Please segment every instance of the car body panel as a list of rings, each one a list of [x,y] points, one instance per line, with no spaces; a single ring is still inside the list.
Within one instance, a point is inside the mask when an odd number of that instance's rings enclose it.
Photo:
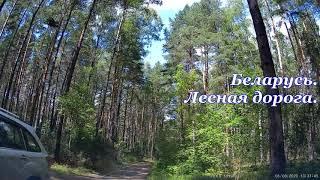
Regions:
[[[40,150],[39,152],[33,152],[26,150],[27,147],[25,142],[26,138],[23,134],[25,149],[21,150],[12,148],[4,147],[0,147],[0,179],[7,180],[14,180],[27,179],[31,177],[35,177],[39,179],[48,179],[48,166],[47,159],[48,155],[46,151],[35,132],[34,128],[27,124],[21,121],[16,117],[6,113],[0,111],[0,121],[16,126],[16,128],[20,128],[24,133],[29,133],[33,138],[32,142],[34,142],[39,146]]]

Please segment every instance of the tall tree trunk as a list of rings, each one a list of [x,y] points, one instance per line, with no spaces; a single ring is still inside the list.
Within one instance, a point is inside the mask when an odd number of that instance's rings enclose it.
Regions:
[[[308,159],[309,161],[313,161],[315,158],[315,146],[316,148],[315,139],[315,128],[314,124],[315,120],[314,115],[314,107],[311,103],[308,107],[310,114],[310,119],[308,123],[307,130],[307,138]]]
[[[99,114],[97,118],[97,124],[100,124],[102,120],[103,114],[104,116],[105,107],[107,96],[108,89],[109,85],[110,77],[114,62],[114,60],[118,51],[117,47],[120,42],[120,34],[125,18],[126,13],[126,9],[124,9],[123,12],[122,17],[121,17],[117,31],[116,37],[114,42],[112,55],[110,60],[110,64],[108,68],[108,72],[106,82],[105,88],[103,92],[103,97],[101,103]],[[97,130],[96,132],[98,132]],[[98,135],[97,133],[96,135]]]
[[[3,0],[1,4],[0,5],[0,12],[1,12],[7,0]]]
[[[268,0],[265,0],[265,1],[268,11],[271,21],[272,30],[274,34],[274,37],[276,45],[277,57],[279,65],[280,75],[283,76],[284,74],[283,69],[283,65],[281,53],[279,42],[278,36],[278,32],[277,32],[274,20],[270,6],[268,2]]]
[[[119,133],[120,131],[120,114],[122,102],[123,94],[123,81],[125,80],[121,79],[120,84],[118,95],[117,100],[117,107],[115,121],[116,119],[117,129],[117,134],[119,134],[121,133]],[[117,136],[117,139],[121,139],[120,135],[119,136],[118,138]]]
[[[44,71],[41,78],[41,86],[39,100],[39,106],[37,120],[36,125],[36,129],[38,136],[41,136],[41,132],[43,119],[42,118],[42,113],[43,115],[45,110],[46,104],[46,102],[45,101],[43,105],[43,102],[46,85],[47,80],[48,81],[49,70],[50,66],[52,63],[52,57],[54,52],[56,41],[57,43],[58,36],[60,31],[59,30],[63,22],[63,16],[61,16],[59,23],[59,25],[55,32],[50,44],[50,47],[47,53],[46,60],[47,62],[45,66]]]
[[[30,124],[34,127],[36,126],[35,115],[36,109],[37,111],[38,103],[38,98],[40,95],[40,90],[41,78],[39,78],[37,77],[36,85],[35,94],[32,101],[31,105],[30,118]],[[40,76],[42,76],[41,74]]]
[[[9,19],[12,14],[12,13],[14,10],[18,0],[15,0],[13,5],[7,17],[8,18],[6,18],[1,30],[0,34],[0,38],[1,38],[5,29],[7,23]]]
[[[86,31],[95,7],[97,0],[93,0],[88,16],[86,20],[82,31],[80,36],[76,47],[74,51],[71,59],[71,63],[68,69],[66,76],[65,87],[63,87],[62,95],[63,93],[63,95],[69,92],[73,75],[78,57],[81,49],[85,34]],[[64,121],[64,117],[62,116],[60,119],[58,126],[57,136],[55,149],[54,156],[56,161],[59,162],[60,160],[60,154],[61,140],[63,125]]]
[[[94,58],[93,56],[91,63],[91,68],[88,79],[88,85],[90,88],[91,84],[92,83],[90,83],[92,79],[92,78],[94,75],[94,73],[97,61],[97,50],[98,50],[101,37],[101,35],[97,35],[97,41],[96,39],[95,49],[93,54]]]
[[[0,70],[0,81],[1,81],[3,76],[3,72],[6,66],[8,59],[11,49],[12,46],[15,38],[18,33],[19,28],[21,25],[23,21],[24,17],[26,13],[26,11],[24,11],[19,21],[11,38],[10,39],[9,45],[7,46],[4,57],[2,63]]]
[[[76,47],[74,51],[71,59],[71,63],[69,67],[67,72],[65,86],[63,90],[64,93],[68,92],[70,88],[73,75],[78,58],[80,51],[82,47],[82,45],[86,31],[92,15],[93,13],[94,8],[97,1],[98,0],[93,0],[88,16],[86,20],[80,36]]]
[[[181,143],[184,144],[185,142],[185,122],[184,122],[185,120],[184,115],[183,108],[181,108],[179,112],[180,124],[180,135]],[[180,101],[180,106],[182,107],[183,105],[182,101]],[[182,97],[181,98],[182,100]]]
[[[28,29],[27,29],[25,37],[22,44],[21,45],[19,49],[18,54],[16,57],[14,66],[11,73],[8,86],[4,99],[2,103],[2,107],[5,108],[7,107],[7,102],[9,98],[12,86],[15,74],[17,73],[16,70],[17,67],[19,63],[21,56],[23,52],[23,48],[25,47],[28,40],[29,34],[30,33],[33,26],[33,24],[35,20],[36,16],[38,13],[41,7],[45,0],[41,0],[41,2],[40,2],[32,16]]]
[[[128,100],[129,96],[128,89],[126,89],[126,95],[125,100],[124,113],[123,124],[122,139],[123,142],[126,142],[126,138],[125,140],[126,134],[126,124],[127,114],[128,104]]]
[[[65,23],[62,29],[61,35],[59,39],[55,53],[54,58],[52,62],[52,66],[50,70],[49,78],[48,82],[48,86],[50,89],[53,73],[54,72],[56,63],[60,49],[65,33],[66,30],[71,18],[73,10],[74,10],[75,6],[75,4],[72,4],[69,12]],[[47,93],[48,95],[48,90]]]
[[[19,102],[19,93],[20,89],[19,87],[22,80],[24,76],[25,71],[28,64],[27,57],[26,58],[28,51],[29,47],[32,37],[32,33],[30,33],[25,51],[22,58],[19,69],[18,74],[15,80],[14,86],[12,92],[12,97],[14,97],[17,91],[18,91],[17,96],[16,94],[17,105]],[[9,110],[12,111],[13,103],[14,98],[12,98],[11,97],[11,101],[9,105]]]
[[[296,25],[293,17],[289,15],[288,16],[289,22],[292,30],[293,36],[296,42],[298,53],[298,57],[300,65],[301,74],[304,76],[308,75],[307,74],[306,70],[307,72],[305,65],[306,67],[306,59],[304,49],[302,48],[301,39],[300,39],[298,30],[296,29]],[[280,7],[282,9],[283,9],[281,5]]]
[[[207,94],[208,93],[209,79],[209,62],[208,47],[206,46],[204,46],[202,52],[203,50],[202,54],[204,55],[204,62],[203,77],[203,86],[204,94]]]
[[[68,14],[66,21],[62,29],[60,38],[59,39],[56,49],[49,75],[48,82],[48,86],[46,94],[47,100],[45,101],[48,101],[49,93],[51,86],[53,75],[53,73],[56,67],[56,63],[60,49],[65,33],[66,30],[71,18],[72,14],[73,11],[75,7],[75,3],[73,3]],[[53,102],[50,119],[50,129],[52,132],[55,127],[56,122],[58,113],[56,109],[55,108],[57,93],[57,86],[53,97]],[[60,75],[57,75],[57,80],[59,76]],[[63,50],[62,51],[63,53]]]
[[[153,124],[152,127],[152,137],[151,141],[150,154],[151,159],[153,159],[154,155],[154,150],[155,138],[158,124],[157,120],[156,105],[155,107],[156,97],[154,103],[153,101],[152,112],[152,119],[151,119]]]
[[[111,101],[111,102],[109,110],[108,123],[109,121],[110,126],[108,126],[110,133],[109,135],[111,143],[114,145],[114,144],[117,140],[116,135],[117,137],[116,125],[115,118],[117,102],[118,93],[119,83],[120,78],[119,77],[119,67],[115,65],[114,69],[112,81]],[[115,64],[119,64],[117,60]]]
[[[259,119],[258,123],[259,131],[259,143],[260,159],[260,163],[261,165],[264,161],[264,156],[263,141],[263,134],[262,130],[263,132],[262,121],[262,114],[260,109],[259,112]]]
[[[279,105],[276,107],[272,107],[270,103],[267,104],[269,119],[269,131],[271,150],[271,171],[272,175],[279,173],[284,173],[286,165],[286,161],[284,147],[283,129],[282,125],[281,110],[281,106]],[[262,70],[265,77],[276,77],[276,75],[271,53],[266,32],[265,27],[261,13],[258,5],[257,0],[247,0],[252,18],[257,38],[261,61]],[[272,89],[271,86],[266,86],[266,93],[269,95],[279,95],[279,89]]]
[[[292,49],[294,56],[295,59],[298,64],[300,61],[298,59],[297,53],[294,45],[292,37],[290,31],[286,22],[283,22],[285,26],[286,30],[288,34],[289,39]],[[299,67],[299,72],[301,70]]]

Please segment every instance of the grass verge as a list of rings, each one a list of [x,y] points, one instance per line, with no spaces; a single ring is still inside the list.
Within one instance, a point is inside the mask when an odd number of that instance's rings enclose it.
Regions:
[[[71,167],[67,165],[64,165],[55,163],[50,167],[50,171],[51,170],[59,174],[64,175],[69,175],[86,176],[92,174],[96,174],[96,172],[92,170],[82,167]]]
[[[269,166],[263,165],[265,166],[254,166],[254,165],[247,167],[242,167],[241,171],[235,172],[226,172],[219,175],[212,174],[212,175],[208,174],[192,175],[178,175],[166,173],[165,171],[160,169],[155,166],[153,167],[152,172],[148,179],[151,180],[205,180],[228,179],[237,179],[244,180],[253,179],[262,180],[267,179],[265,180],[274,179],[320,179],[320,161],[315,161],[311,162],[292,162],[287,165],[286,172],[283,174],[279,174],[275,177],[271,179],[270,174]]]

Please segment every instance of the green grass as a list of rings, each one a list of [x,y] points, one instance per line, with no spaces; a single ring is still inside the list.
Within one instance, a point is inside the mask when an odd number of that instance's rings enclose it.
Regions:
[[[154,167],[152,172],[148,179],[153,180],[205,180],[228,179],[236,179],[245,180],[250,179],[255,180],[255,179],[259,180],[270,179],[270,172],[268,166],[250,166],[246,167],[242,167],[242,170],[236,173],[234,172],[226,173],[222,175],[212,175],[208,174],[198,175],[170,175],[165,172],[158,169]],[[311,175],[310,179],[314,179],[311,177],[316,177],[316,179],[320,179],[320,162],[315,161],[313,162],[293,162],[289,163],[286,169],[286,173],[283,175],[293,175],[298,176],[307,175]],[[303,179],[308,179],[307,177]],[[300,178],[295,178],[298,179]]]
[[[71,175],[84,176],[96,173],[95,171],[82,167],[71,167],[67,165],[57,164],[56,163],[52,165],[50,169],[55,172],[59,174],[66,175]]]

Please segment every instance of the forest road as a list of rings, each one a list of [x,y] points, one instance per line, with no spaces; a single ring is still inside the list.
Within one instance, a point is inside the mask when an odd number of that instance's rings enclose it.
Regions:
[[[142,180],[146,179],[149,174],[151,170],[151,164],[146,162],[138,162],[140,163],[131,164],[125,167],[116,170],[111,172],[106,175],[95,174],[91,174],[84,176],[83,176],[61,175],[53,172],[50,172],[50,180],[91,180],[89,179],[96,180],[124,180],[122,179]]]

